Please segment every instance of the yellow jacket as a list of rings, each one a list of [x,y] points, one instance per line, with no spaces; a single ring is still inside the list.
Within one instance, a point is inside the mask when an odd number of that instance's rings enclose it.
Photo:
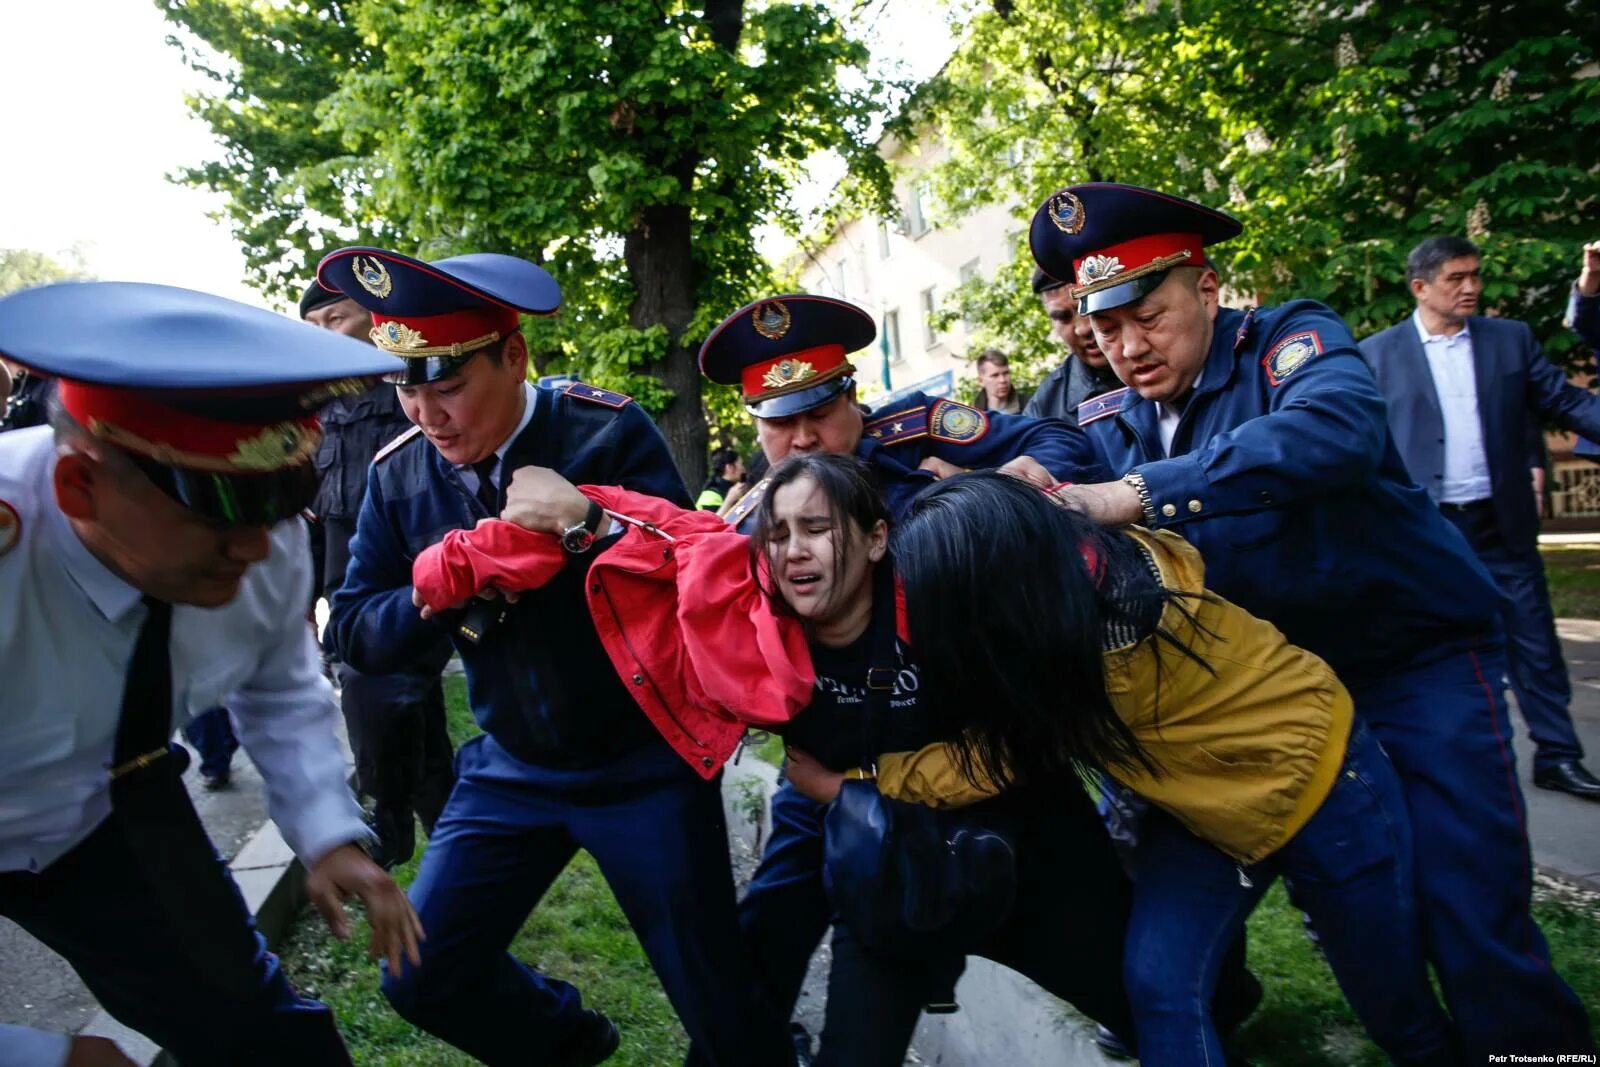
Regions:
[[[1209,593],[1180,600],[1196,622],[1172,603],[1163,611],[1162,626],[1209,664],[1214,674],[1155,637],[1104,654],[1106,689],[1116,711],[1163,773],[1153,776],[1140,765],[1106,768],[1115,778],[1176,817],[1193,832],[1244,864],[1259,862],[1291,839],[1325,800],[1341,768],[1353,718],[1352,700],[1329,666],[1313,654],[1290,644],[1274,626]],[[963,806],[995,792],[966,781],[945,745],[934,745],[913,753],[893,753],[878,760],[878,785],[887,797],[935,806]],[[1152,556],[1168,589],[1204,593],[1204,566],[1198,552],[1178,535],[1134,527],[1126,531]]]

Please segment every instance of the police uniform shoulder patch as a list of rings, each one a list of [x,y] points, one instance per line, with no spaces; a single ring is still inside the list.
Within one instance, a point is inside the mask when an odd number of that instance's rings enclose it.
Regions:
[[[605,389],[582,382],[573,382],[563,390],[564,395],[615,409],[620,409],[633,402],[631,397],[621,393]]]
[[[421,428],[417,426],[412,426],[382,447],[375,454],[372,462],[375,464],[381,462],[412,440],[418,437],[421,433]]]
[[[22,521],[16,509],[6,501],[0,499],[0,558],[12,550],[20,541],[22,529]]]
[[[1274,387],[1280,385],[1287,377],[1314,357],[1323,353],[1324,349],[1317,331],[1300,331],[1280,339],[1261,361],[1269,382]]]
[[[739,499],[724,517],[727,523],[731,526],[737,527],[757,505],[764,494],[771,478],[763,478]]]
[[[988,415],[976,408],[953,400],[941,399],[933,404],[928,415],[928,437],[945,443],[970,444],[980,440],[987,432],[990,425]]]
[[[1078,424],[1080,428],[1099,420],[1118,413],[1129,391],[1128,387],[1123,387],[1090,398],[1079,404],[1076,412]]]
[[[912,408],[900,410],[870,419],[865,424],[863,429],[864,439],[874,440],[885,446],[897,444],[927,436],[929,425],[929,410],[924,404]]]

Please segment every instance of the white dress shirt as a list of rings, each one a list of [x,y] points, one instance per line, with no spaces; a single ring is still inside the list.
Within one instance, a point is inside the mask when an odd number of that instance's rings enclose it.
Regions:
[[[1158,429],[1163,455],[1170,456],[1172,443],[1182,415],[1182,408],[1172,404],[1163,402],[1158,404]]]
[[[109,776],[126,672],[145,612],[139,592],[91,555],[55,503],[51,479],[56,457],[52,431],[42,427],[0,434],[0,499],[17,512],[21,531],[0,532],[0,762],[0,871],[41,871],[88,836],[110,811]],[[264,779],[269,813],[296,854],[308,863],[335,846],[368,836],[358,806],[346,783],[344,759],[335,732],[338,711],[304,615],[311,580],[306,531],[298,518],[271,529],[269,557],[247,570],[236,598],[221,608],[174,606],[170,644],[173,674],[174,730],[213,706],[228,706],[240,739]]]
[[[1476,384],[1474,352],[1469,328],[1465,325],[1456,334],[1436,335],[1428,333],[1417,311],[1412,318],[1425,352],[1438,399],[1444,426],[1445,450],[1441,503],[1466,503],[1488,499],[1492,492],[1490,473],[1483,441]]]

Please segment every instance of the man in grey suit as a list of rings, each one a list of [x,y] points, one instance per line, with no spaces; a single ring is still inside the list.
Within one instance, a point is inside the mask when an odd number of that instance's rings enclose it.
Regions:
[[[1479,247],[1461,237],[1434,237],[1417,246],[1407,259],[1407,279],[1417,305],[1410,318],[1361,342],[1362,353],[1374,370],[1388,406],[1388,422],[1409,472],[1471,544],[1504,593],[1511,687],[1536,746],[1534,784],[1592,800],[1600,800],[1600,782],[1582,764],[1583,751],[1570,716],[1571,689],[1557,636],[1537,540],[1540,517],[1529,474],[1529,442],[1537,435],[1539,415],[1600,441],[1600,398],[1567,382],[1564,374],[1545,358],[1527,323],[1475,315],[1482,286]]]

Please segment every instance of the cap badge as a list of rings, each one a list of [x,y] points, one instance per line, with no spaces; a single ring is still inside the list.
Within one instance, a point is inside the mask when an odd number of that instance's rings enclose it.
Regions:
[[[1086,220],[1083,204],[1072,192],[1064,190],[1052,196],[1048,203],[1048,213],[1052,222],[1060,231],[1069,235],[1075,235],[1083,229]]]
[[[354,259],[352,271],[357,282],[370,294],[379,299],[383,299],[389,296],[393,287],[392,278],[383,263],[374,257],[357,255]]]
[[[428,347],[428,342],[419,331],[397,320],[389,320],[373,328],[370,335],[377,346],[389,352],[399,354]]]
[[[783,359],[768,369],[763,376],[762,383],[763,387],[769,389],[777,389],[797,384],[816,377],[818,373],[810,362],[788,359]],[[788,325],[786,316],[785,327]]]
[[[245,470],[272,471],[291,466],[315,449],[319,434],[297,423],[287,422],[267,427],[256,436],[238,441],[235,450],[227,459],[234,468]]]
[[[1117,256],[1091,255],[1084,260],[1078,270],[1080,288],[1099,282],[1123,272],[1126,269]]]
[[[788,309],[781,301],[771,300],[763,303],[756,308],[752,315],[753,325],[758,334],[770,340],[778,340],[786,334],[791,324],[791,315]],[[802,364],[809,370],[811,364]]]

